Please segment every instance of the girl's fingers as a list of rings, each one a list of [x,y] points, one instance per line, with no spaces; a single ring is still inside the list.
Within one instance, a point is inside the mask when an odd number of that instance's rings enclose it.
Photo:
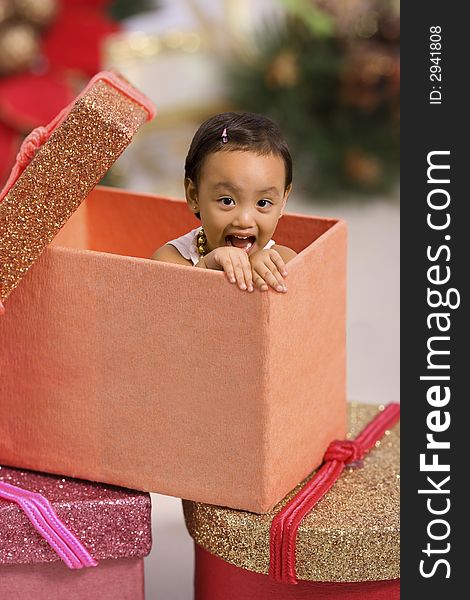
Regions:
[[[234,264],[234,269],[236,281],[238,286],[240,289],[245,290],[246,288],[245,278],[244,273],[242,266],[239,261]]]
[[[256,287],[262,291],[266,291],[270,288],[269,287],[264,280],[259,274],[255,274],[253,278],[254,284]]]
[[[258,276],[264,281],[264,283],[271,287],[276,291],[281,292],[287,292],[287,287],[283,281],[282,277],[277,271],[276,267],[273,264],[272,267],[275,271],[274,273],[270,270],[268,265],[263,265],[263,271],[258,266],[257,271]]]
[[[282,258],[278,252],[276,251],[272,251],[270,255],[270,257],[272,261],[276,266],[280,274],[284,277],[287,275],[287,271],[286,266]]]
[[[247,285],[247,289],[250,293],[254,291],[253,278],[253,273],[251,264],[249,260],[248,256],[246,256],[245,275],[245,280]]]
[[[267,275],[264,278],[267,283],[277,291],[287,291],[287,287],[283,277],[279,271],[277,266],[273,260],[268,259],[264,264],[266,271],[264,271],[264,275]],[[259,273],[263,276],[263,272]],[[282,261],[280,255],[279,257]]]
[[[280,285],[283,290],[284,292],[284,288],[287,289],[284,279],[276,264],[272,262],[266,265],[276,280],[278,285]],[[276,291],[280,291],[282,290],[278,290]]]
[[[223,260],[221,264],[222,267],[227,276],[228,279],[230,283],[234,283],[236,282],[236,278],[235,274],[234,267],[231,260],[228,258],[224,260]]]
[[[245,286],[240,288],[252,292],[253,290],[252,268],[247,254],[243,250],[243,254],[239,255],[240,262],[243,272],[244,278],[244,282]]]
[[[251,282],[251,266],[248,259],[247,255],[239,255],[234,261],[234,269],[235,275],[237,282],[238,287],[242,290],[248,290]]]
[[[267,284],[275,290],[279,292],[283,292],[287,291],[287,287],[284,283],[281,275],[277,272],[277,268],[274,273],[268,270],[266,272],[264,278]]]
[[[241,290],[253,291],[252,275],[252,271],[250,263],[246,253],[239,251],[241,252],[224,254],[217,257],[217,261],[224,271],[230,283],[236,283]]]

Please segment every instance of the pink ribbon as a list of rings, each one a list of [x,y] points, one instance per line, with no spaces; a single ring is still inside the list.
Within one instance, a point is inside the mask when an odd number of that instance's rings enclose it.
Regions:
[[[91,556],[87,550],[74,534],[70,531],[60,519],[47,499],[39,493],[31,492],[5,482],[0,481],[0,498],[16,503],[25,513],[35,529],[49,544],[70,569],[79,569],[85,567],[97,566],[98,562]]]

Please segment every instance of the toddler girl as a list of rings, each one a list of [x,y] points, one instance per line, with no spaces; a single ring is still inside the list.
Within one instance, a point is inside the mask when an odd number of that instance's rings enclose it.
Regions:
[[[287,146],[277,125],[268,118],[252,113],[238,114],[229,111],[210,118],[200,126],[191,143],[185,164],[185,193],[189,209],[201,220],[201,226],[159,248],[152,257],[157,260],[224,271],[231,283],[236,283],[241,290],[253,291],[255,286],[263,292],[271,288],[278,292],[287,292],[285,280],[287,273],[285,264],[297,254],[290,248],[276,244],[271,237],[284,210],[292,185],[292,160]]]

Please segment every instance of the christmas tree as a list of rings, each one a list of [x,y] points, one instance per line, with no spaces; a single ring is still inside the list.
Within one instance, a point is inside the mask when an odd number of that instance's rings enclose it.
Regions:
[[[259,33],[256,52],[242,56],[230,70],[231,99],[238,108],[269,115],[281,125],[291,146],[296,170],[296,188],[308,194],[312,192],[327,197],[338,193],[351,192],[373,193],[386,190],[396,181],[399,162],[399,19],[396,3],[380,1],[318,2],[285,0],[288,5],[287,15],[283,21],[268,25]]]

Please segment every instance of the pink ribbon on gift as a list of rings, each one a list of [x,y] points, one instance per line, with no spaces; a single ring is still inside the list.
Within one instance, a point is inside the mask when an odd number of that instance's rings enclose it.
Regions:
[[[400,414],[400,405],[396,403],[391,403],[384,408],[361,432],[354,440],[335,440],[329,446],[324,456],[324,462],[320,469],[314,475],[281,510],[273,519],[270,532],[270,557],[269,574],[270,578],[279,583],[297,584],[296,563],[296,536],[300,524],[305,517],[331,488],[340,476],[346,466],[362,466],[362,459],[394,424],[398,422]]]
[[[70,569],[98,566],[98,562],[90,555],[88,551],[79,540],[65,525],[58,517],[48,500],[39,493],[29,491],[13,485],[0,481],[0,498],[16,503],[24,512],[36,530],[48,543]]]

